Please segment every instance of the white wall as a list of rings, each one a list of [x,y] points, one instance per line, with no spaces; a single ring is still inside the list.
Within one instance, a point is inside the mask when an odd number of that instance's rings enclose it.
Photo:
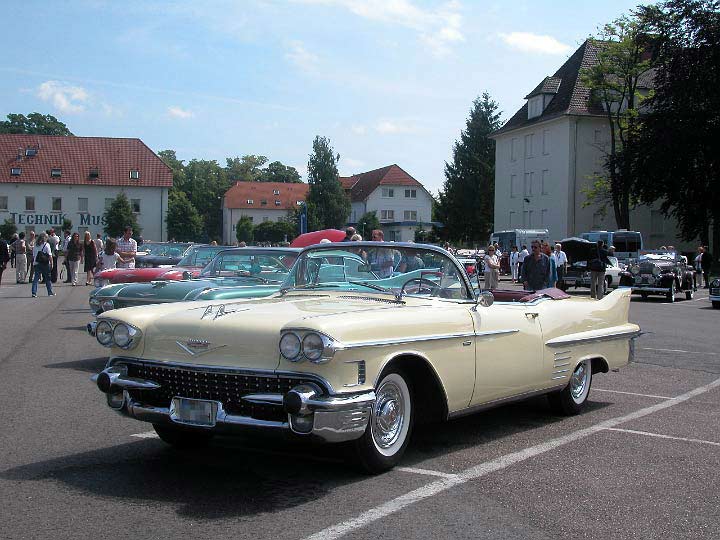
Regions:
[[[223,209],[223,243],[231,245],[236,242],[236,226],[241,217],[246,216],[252,218],[253,225],[257,225],[265,221],[276,221],[287,218],[288,210],[284,209],[279,209],[269,205],[264,207],[249,209]]]
[[[386,222],[394,222],[409,221],[404,218],[404,211],[415,211],[417,216],[416,222],[427,222],[431,221],[431,211],[432,205],[430,197],[422,187],[418,186],[404,186],[382,185],[376,188],[365,201],[367,212],[376,211],[377,216],[381,223]],[[382,220],[382,210],[394,210],[394,218],[389,220]],[[394,197],[382,197],[382,192],[383,188],[390,188],[394,190]],[[405,197],[405,189],[415,190],[416,198]]]

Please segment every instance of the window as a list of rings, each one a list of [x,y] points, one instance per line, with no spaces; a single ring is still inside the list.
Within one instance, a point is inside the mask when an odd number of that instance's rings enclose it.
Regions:
[[[280,191],[278,190],[273,190],[273,194],[275,195],[279,195],[280,193]]]
[[[88,212],[88,198],[78,198],[78,212]]]
[[[264,221],[262,222],[266,222],[270,220],[269,219],[267,216],[263,216],[262,220]]]
[[[89,178],[92,179],[97,179],[99,176],[99,169],[97,168],[91,168],[89,172]]]
[[[542,171],[541,180],[541,193],[542,195],[546,195],[550,192],[548,192],[549,186],[549,170],[544,170]]]
[[[22,172],[22,169],[18,167],[13,167],[10,172],[12,176],[20,176]]]
[[[141,211],[141,200],[139,199],[131,199],[131,205],[133,213],[140,213]]]
[[[247,199],[247,204],[249,205],[253,205],[254,203],[253,199]]]
[[[25,156],[28,157],[32,157],[36,156],[38,151],[36,148],[31,148],[29,147],[25,149]]]
[[[0,210],[5,210],[5,212],[8,208],[8,197],[6,196],[0,196]]]
[[[511,144],[510,159],[512,162],[516,161],[517,157],[517,138],[512,138],[511,140]]]
[[[524,191],[523,189],[524,196],[532,196],[533,192],[534,172],[529,172],[524,174]]]
[[[25,210],[28,211],[35,211],[35,197],[33,196],[26,196],[25,199]]]
[[[517,175],[511,175],[510,184],[510,197],[513,198],[519,195],[519,188],[517,180]]]
[[[262,199],[260,202],[261,206],[265,206],[267,205],[267,201],[266,199]]]
[[[547,220],[548,210],[546,209],[542,209],[541,212],[541,221],[540,226],[545,225],[547,224]]]
[[[405,192],[405,197],[408,198],[416,198],[416,190],[414,189],[406,189]]]
[[[382,188],[382,197],[385,198],[390,198],[394,197],[394,189],[392,188]]]
[[[51,177],[61,177],[62,173],[61,169],[59,168],[52,168],[51,171]]]
[[[404,220],[407,221],[417,221],[417,211],[411,211],[407,210],[405,211],[404,212]]]
[[[281,206],[281,202],[282,201],[278,200],[273,201],[275,202],[275,206]]]
[[[524,157],[527,158],[532,158],[533,156],[534,134],[525,135],[524,141],[525,145],[524,152],[525,152]]]
[[[394,210],[381,210],[381,220],[394,220]]]
[[[58,197],[52,197],[51,200],[51,211],[56,212],[62,211],[62,198]]]
[[[543,95],[540,95],[532,97],[528,100],[528,119],[532,119],[541,115],[543,111]]]
[[[105,198],[104,201],[104,209],[107,210],[110,208],[114,200],[115,199],[109,198]]]
[[[135,180],[139,179],[140,175],[140,174],[139,170],[130,170],[129,173],[129,178],[131,179],[135,179]]]
[[[549,155],[550,138],[550,134],[549,130],[543,130],[542,147],[542,154],[545,155]]]

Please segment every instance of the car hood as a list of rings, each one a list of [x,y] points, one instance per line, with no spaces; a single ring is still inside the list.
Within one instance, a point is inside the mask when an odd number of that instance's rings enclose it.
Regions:
[[[573,237],[571,238],[567,238],[560,241],[562,248],[571,264],[582,261],[586,261],[594,259],[597,257],[597,244],[581,238]]]

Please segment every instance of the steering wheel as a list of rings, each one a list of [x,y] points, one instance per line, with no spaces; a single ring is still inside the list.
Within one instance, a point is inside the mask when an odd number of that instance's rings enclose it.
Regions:
[[[432,296],[436,295],[439,291],[440,287],[437,283],[425,278],[420,277],[418,278],[413,278],[407,281],[402,285],[401,292],[403,294],[424,294],[426,293]],[[409,285],[415,283],[416,290],[407,291],[406,289]]]

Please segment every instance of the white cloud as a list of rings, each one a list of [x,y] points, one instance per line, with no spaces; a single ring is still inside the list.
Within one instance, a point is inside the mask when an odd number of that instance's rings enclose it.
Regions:
[[[180,108],[181,107],[172,106],[167,109],[168,114],[172,117],[182,119],[188,119],[194,117],[194,112]]]
[[[400,123],[396,121],[386,120],[378,121],[374,127],[377,132],[383,134],[392,134],[413,133],[417,131],[414,128],[408,125]]]
[[[89,99],[89,94],[84,88],[77,86],[71,86],[70,84],[54,80],[50,80],[42,83],[37,89],[36,95],[44,101],[52,103],[60,112],[67,113],[78,113],[84,111]]]
[[[360,135],[364,135],[368,132],[366,126],[362,125],[354,125],[352,126],[351,127],[351,131],[355,134]]]
[[[348,168],[356,170],[364,166],[365,162],[364,161],[351,158],[342,158],[341,163],[342,161],[343,168]]]
[[[304,71],[311,71],[315,69],[319,62],[318,56],[308,51],[302,42],[298,41],[294,41],[290,43],[290,51],[286,53],[285,58]]]
[[[402,26],[417,32],[421,40],[425,42],[436,56],[442,56],[448,53],[452,44],[463,41],[465,38],[461,30],[462,22],[459,1],[453,0],[445,3],[436,9],[425,9],[417,6],[410,0],[296,0],[303,3],[340,6],[357,16],[382,23]]]
[[[509,33],[500,33],[499,36],[504,42],[512,48],[525,52],[553,55],[562,55],[567,54],[572,51],[572,47],[562,43],[553,37],[546,35],[541,35],[525,32],[513,32]]]

